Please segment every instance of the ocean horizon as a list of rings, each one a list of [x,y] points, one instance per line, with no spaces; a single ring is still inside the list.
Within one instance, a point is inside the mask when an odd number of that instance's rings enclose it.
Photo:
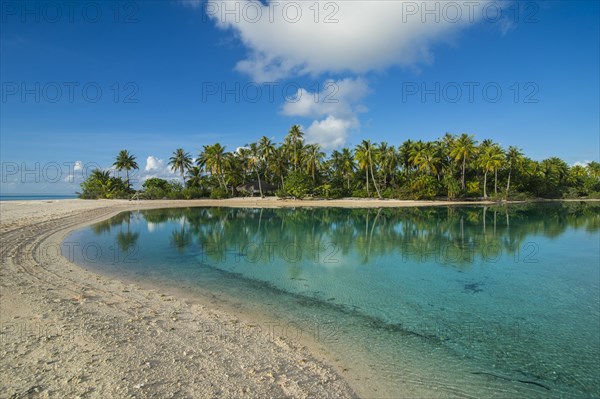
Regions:
[[[0,201],[12,201],[35,200],[45,200],[68,199],[75,199],[79,197],[75,194],[12,194],[8,195],[0,195]]]

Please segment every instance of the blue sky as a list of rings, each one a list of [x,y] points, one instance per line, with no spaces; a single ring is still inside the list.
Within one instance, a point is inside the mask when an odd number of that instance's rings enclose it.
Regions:
[[[378,1],[279,2],[277,6],[264,2],[189,1],[99,2],[27,2],[3,1],[0,45],[2,93],[0,127],[2,170],[1,193],[71,193],[77,190],[84,172],[95,166],[109,167],[120,148],[136,154],[139,165],[138,182],[150,176],[171,177],[166,163],[173,150],[182,147],[196,156],[203,145],[220,141],[229,151],[265,135],[280,143],[292,124],[302,124],[308,141],[319,142],[326,150],[357,144],[363,137],[396,145],[409,138],[431,140],[447,132],[475,134],[477,139],[490,138],[506,146],[514,144],[535,160],[558,155],[570,164],[600,159],[599,98],[599,5],[598,1],[498,2],[477,1],[469,10],[463,2],[430,2],[430,12],[421,8],[422,2]]]

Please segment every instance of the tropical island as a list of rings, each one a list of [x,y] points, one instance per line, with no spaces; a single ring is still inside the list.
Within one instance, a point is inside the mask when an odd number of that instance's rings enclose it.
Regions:
[[[366,139],[353,148],[334,150],[328,158],[318,143],[306,143],[300,126],[293,124],[282,144],[277,144],[266,136],[233,151],[226,151],[226,147],[218,143],[204,146],[196,158],[181,148],[175,150],[168,163],[172,171],[177,172],[181,179],[167,180],[155,177],[144,181],[140,190],[135,190],[130,182],[130,171],[139,169],[135,156],[127,150],[120,151],[111,169],[93,171],[81,185],[80,199],[194,199],[205,198],[218,199],[272,193],[279,197],[337,199],[348,197],[409,200],[458,199],[525,200],[539,198],[561,199],[600,198],[600,163],[594,161],[570,166],[557,156],[538,161],[527,157],[522,150],[514,146],[506,148],[490,139],[479,141],[469,134],[453,135],[449,133],[435,141],[407,140],[396,146],[386,142],[374,143]],[[125,178],[114,174],[125,170]]]

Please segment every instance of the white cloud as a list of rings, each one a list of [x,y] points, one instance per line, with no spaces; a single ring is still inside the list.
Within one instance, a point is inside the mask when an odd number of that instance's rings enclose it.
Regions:
[[[258,81],[270,81],[296,75],[317,75],[324,72],[340,73],[344,72],[363,73],[374,70],[381,70],[391,66],[412,66],[433,60],[430,47],[433,42],[447,40],[456,32],[482,19],[482,10],[488,1],[469,2],[437,1],[420,2],[399,0],[389,1],[362,0],[337,2],[325,1],[302,2],[287,0],[269,1],[264,4],[257,0],[208,0],[206,12],[220,28],[233,30],[249,50],[247,57],[236,65],[237,70],[248,74]]]
[[[366,111],[366,107],[359,102],[370,92],[365,80],[360,78],[354,79],[349,78],[337,81],[330,80],[326,82],[322,91],[315,94],[304,89],[299,89],[296,97],[297,101],[284,103],[282,110],[283,115],[306,117],[315,119],[306,131],[306,141],[319,143],[323,148],[327,150],[341,147],[346,144],[347,139],[352,129],[357,129],[360,125],[357,114]]]
[[[319,143],[323,149],[328,150],[339,148],[345,145],[349,134],[350,130],[358,127],[358,119],[342,119],[329,115],[326,119],[319,121],[315,121],[306,129],[305,140],[309,143]]]
[[[139,177],[142,182],[150,178],[155,177],[165,179],[171,179],[179,177],[179,175],[175,174],[165,162],[164,160],[156,157],[152,155],[149,155],[146,160],[146,165],[145,165],[143,173],[141,173]]]
[[[306,131],[307,142],[318,142],[325,150],[344,146],[350,133],[360,127],[358,114],[367,110],[360,102],[370,92],[365,79],[357,77],[373,71],[381,71],[394,66],[414,68],[433,61],[431,46],[437,42],[451,42],[457,33],[489,16],[495,9],[484,11],[492,0],[484,0],[475,2],[382,0],[322,1],[268,0],[207,0],[205,11],[220,29],[233,31],[248,51],[244,59],[239,60],[235,67],[237,71],[247,74],[257,82],[274,82],[282,79],[300,76],[343,75],[356,77],[335,81],[329,79],[318,94],[301,88],[296,94],[300,101],[284,103],[280,112],[287,116],[311,118],[313,122]],[[503,34],[511,28],[507,22],[500,24]]]
[[[571,166],[571,167],[576,166],[586,167],[591,161],[582,161],[584,162],[576,161],[578,162],[574,162]]]
[[[294,98],[294,102],[290,101],[283,105],[282,110],[283,114],[289,116],[316,117],[327,115],[335,115],[339,117],[345,117],[354,116],[356,112],[364,111],[364,107],[357,103],[369,93],[367,82],[361,78],[354,79],[348,78],[338,81],[328,80],[324,83],[323,88],[320,92],[316,93],[310,92],[304,89],[299,89]]]
[[[144,169],[147,172],[156,171],[164,169],[164,160],[160,159],[157,158],[151,155],[147,157],[146,161],[146,165]]]
[[[76,161],[74,164],[74,171],[81,171],[83,167],[83,162],[81,161]]]

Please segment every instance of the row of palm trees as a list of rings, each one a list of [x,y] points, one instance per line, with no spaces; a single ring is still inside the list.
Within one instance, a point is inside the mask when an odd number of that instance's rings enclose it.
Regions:
[[[334,150],[328,159],[319,144],[305,142],[300,126],[294,124],[280,146],[265,136],[234,151],[228,151],[219,143],[204,146],[196,158],[181,148],[175,150],[168,163],[172,171],[177,173],[188,187],[202,187],[210,177],[217,188],[235,193],[235,187],[250,180],[258,180],[261,197],[263,193],[262,186],[264,181],[283,188],[286,177],[292,173],[303,173],[309,176],[314,188],[325,185],[333,186],[349,194],[363,189],[369,198],[374,194],[381,198],[388,192],[406,187],[436,186],[446,190],[449,196],[463,195],[468,192],[481,192],[478,182],[483,181],[482,195],[486,199],[489,195],[488,183],[492,179],[494,195],[510,193],[517,177],[520,181],[519,189],[529,189],[540,196],[570,186],[582,185],[582,179],[591,179],[593,184],[600,181],[600,163],[591,161],[586,167],[580,166],[570,167],[557,157],[538,162],[525,157],[521,149],[511,146],[506,149],[489,139],[478,143],[472,135],[464,134],[456,136],[448,133],[438,140],[428,142],[407,140],[397,147],[384,142],[374,143],[365,139],[353,149],[347,148]],[[129,187],[129,171],[138,168],[135,157],[126,150],[121,150],[113,166],[118,170],[125,170]]]

